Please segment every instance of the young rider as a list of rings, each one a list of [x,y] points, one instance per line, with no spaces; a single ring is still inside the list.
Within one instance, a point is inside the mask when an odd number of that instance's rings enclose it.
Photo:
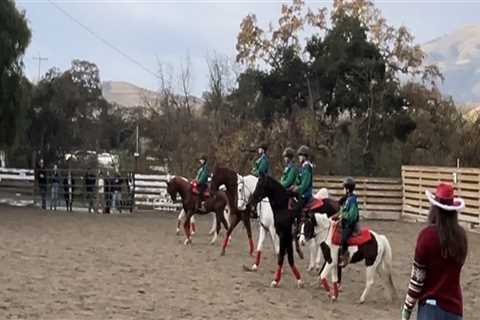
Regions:
[[[312,199],[313,193],[313,166],[309,160],[310,152],[308,146],[303,145],[298,149],[297,154],[299,158],[300,168],[297,178],[296,185],[292,190],[299,195],[299,207],[302,208]]]
[[[196,205],[197,210],[204,211],[205,211],[204,204],[202,201],[204,192],[207,190],[208,186],[208,180],[209,172],[207,162],[207,158],[204,154],[199,158],[200,166],[197,171],[196,179],[199,193]]]
[[[344,181],[343,185],[345,189],[346,197],[340,213],[342,220],[342,236],[340,254],[340,265],[343,266],[347,265],[349,261],[348,243],[347,243],[349,239],[356,229],[359,218],[359,211],[358,206],[357,197],[354,193],[355,189],[355,180],[351,177],[347,177]]]
[[[254,166],[252,170],[252,175],[253,175],[259,178],[261,177],[269,174],[270,168],[268,157],[266,153],[267,152],[267,148],[266,144],[260,144],[258,147],[257,151],[259,155],[259,158],[255,161]]]
[[[285,166],[282,176],[280,181],[283,187],[288,190],[289,189],[295,184],[298,175],[298,171],[293,161],[294,156],[294,152],[295,153],[293,149],[289,147],[287,147],[282,154],[284,158]]]

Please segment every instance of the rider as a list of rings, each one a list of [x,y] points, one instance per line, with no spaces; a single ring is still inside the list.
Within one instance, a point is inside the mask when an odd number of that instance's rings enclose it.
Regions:
[[[295,184],[297,178],[298,172],[297,168],[294,163],[293,161],[294,155],[295,153],[293,149],[289,147],[287,147],[283,152],[284,161],[286,165],[286,167],[285,167],[280,181],[283,187],[288,190],[289,189]]]
[[[313,166],[309,160],[310,151],[308,147],[303,145],[298,149],[297,154],[299,158],[300,168],[297,178],[296,185],[292,190],[299,195],[299,199],[298,207],[301,209],[307,205],[312,198],[313,194]]]
[[[205,155],[201,155],[199,159],[200,165],[198,169],[197,174],[195,180],[196,180],[199,194],[196,205],[196,208],[200,211],[205,211],[204,204],[202,201],[204,192],[208,189],[208,180],[209,172],[207,162],[207,158]]]
[[[342,219],[342,237],[340,253],[340,264],[343,266],[347,265],[349,261],[348,240],[356,229],[359,218],[359,211],[358,206],[357,197],[354,193],[355,187],[355,180],[351,177],[347,177],[344,181],[343,185],[345,189],[346,195],[345,202],[342,206],[341,212],[340,212]]]
[[[269,174],[270,168],[268,157],[266,153],[267,152],[267,148],[266,144],[260,144],[258,147],[257,151],[259,155],[259,157],[255,162],[254,166],[252,170],[252,175],[253,175],[259,178],[261,177]]]

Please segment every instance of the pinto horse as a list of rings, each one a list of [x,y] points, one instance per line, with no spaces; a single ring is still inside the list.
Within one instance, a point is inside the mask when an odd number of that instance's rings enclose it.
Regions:
[[[362,229],[359,234],[353,235],[349,242],[349,252],[351,263],[359,262],[364,260],[366,267],[366,286],[360,298],[360,303],[364,303],[367,296],[374,282],[375,273],[378,273],[383,279],[388,294],[388,298],[392,300],[396,298],[396,290],[393,281],[391,272],[392,264],[392,250],[389,241],[384,235],[380,235],[368,229]],[[338,287],[338,261],[341,237],[341,227],[339,222],[333,221],[324,214],[315,214],[315,219],[316,225],[314,228],[320,243],[326,242],[330,248],[331,256],[331,261],[328,261],[320,276],[320,285],[328,292],[331,299],[336,301],[339,292]],[[303,220],[304,228],[313,228],[307,224],[314,223],[309,219]],[[326,277],[332,272],[332,279],[333,285],[331,289]]]
[[[196,197],[200,195],[195,195],[192,190],[190,182],[185,178],[178,176],[176,176],[167,182],[167,191],[174,202],[175,202],[179,193],[182,200],[183,209],[185,213],[184,230],[186,237],[185,244],[192,244],[190,223],[191,217],[195,214],[206,214],[210,212],[215,212],[216,218],[216,230],[210,244],[214,244],[218,236],[222,223],[226,230],[229,227],[224,215],[224,211],[228,203],[228,198],[224,192],[217,192],[216,194],[205,201],[205,212],[195,212]]]
[[[294,262],[293,244],[294,236],[292,230],[295,218],[295,214],[289,209],[289,201],[290,197],[288,192],[279,182],[268,176],[264,176],[258,179],[255,189],[247,204],[247,211],[249,211],[263,199],[268,198],[273,211],[275,228],[280,240],[280,248],[277,263],[277,271],[275,272],[274,279],[271,283],[271,287],[278,287],[281,279],[284,259],[285,254],[287,254],[289,264],[299,287],[303,287],[303,281],[299,272]]]
[[[230,206],[230,224],[222,246],[221,255],[225,255],[226,248],[228,244],[231,234],[240,221],[241,220],[245,227],[247,233],[249,245],[249,253],[252,257],[254,250],[254,245],[252,235],[249,212],[243,211],[238,211],[238,174],[234,171],[228,168],[220,167],[216,167],[213,173],[211,184],[211,191],[213,195],[219,192],[219,187],[223,185],[227,188],[225,192]]]

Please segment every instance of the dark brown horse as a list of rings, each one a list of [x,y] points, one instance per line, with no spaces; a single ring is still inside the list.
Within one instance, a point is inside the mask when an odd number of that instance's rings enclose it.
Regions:
[[[231,234],[239,222],[242,221],[245,227],[247,233],[249,244],[249,254],[253,256],[254,246],[250,222],[250,217],[248,211],[238,211],[238,174],[234,171],[228,168],[222,167],[216,167],[213,174],[211,185],[211,193],[218,193],[220,186],[224,185],[226,188],[226,195],[227,195],[230,207],[230,225],[223,243],[222,248],[221,255],[225,255],[226,248]]]
[[[186,215],[184,223],[184,230],[186,237],[185,244],[191,244],[191,237],[190,218],[195,214],[205,214],[211,212],[215,212],[216,216],[216,231],[211,242],[213,244],[216,240],[222,223],[227,231],[229,229],[224,215],[224,211],[228,203],[227,195],[223,192],[217,192],[205,201],[205,212],[195,211],[197,198],[199,195],[193,194],[190,182],[185,177],[176,176],[167,182],[167,192],[175,203],[178,194],[180,194],[184,211],[185,211]]]

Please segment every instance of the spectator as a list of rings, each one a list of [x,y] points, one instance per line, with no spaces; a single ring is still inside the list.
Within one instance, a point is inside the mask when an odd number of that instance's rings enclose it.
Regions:
[[[74,187],[75,182],[73,177],[72,176],[70,169],[69,169],[66,176],[64,178],[63,183],[64,191],[64,195],[66,206],[66,210],[72,212],[73,199]]]
[[[60,177],[58,171],[58,166],[54,165],[53,169],[50,176],[51,188],[51,193],[50,210],[55,210],[57,209],[58,201],[58,196],[60,181]]]
[[[88,210],[89,214],[92,210],[95,210],[94,206],[95,190],[96,178],[94,174],[92,173],[90,168],[89,168],[86,173],[84,178],[85,182],[87,199],[88,206]]]
[[[111,180],[110,173],[108,170],[107,173],[104,179],[104,183],[105,207],[105,213],[108,214],[110,213],[111,203],[112,196],[111,191],[112,193],[111,186]]]
[[[103,174],[100,170],[98,174],[97,186],[96,190],[97,192],[96,197],[96,201],[95,212],[99,213],[99,209],[101,209],[100,213],[104,213],[105,209],[105,184],[103,176]]]
[[[122,180],[118,172],[117,172],[111,182],[112,200],[112,211],[116,209],[117,209],[120,214],[121,212],[121,206],[122,194],[121,189],[122,191]]]
[[[429,217],[429,225],[420,232],[417,240],[410,282],[402,313],[402,320],[409,320],[417,300],[419,304],[417,319],[422,320],[442,319],[447,320],[463,320],[463,304],[462,291],[460,283],[460,276],[462,268],[465,262],[468,250],[468,242],[465,230],[458,224],[458,214],[465,206],[465,202],[460,198],[455,197],[453,185],[441,182],[437,187],[435,195],[427,190],[426,195],[431,205]]]
[[[36,169],[36,173],[35,175],[37,182],[41,198],[41,205],[42,209],[46,210],[46,206],[47,186],[47,174],[46,170],[44,166],[44,160],[40,159],[39,165]]]

